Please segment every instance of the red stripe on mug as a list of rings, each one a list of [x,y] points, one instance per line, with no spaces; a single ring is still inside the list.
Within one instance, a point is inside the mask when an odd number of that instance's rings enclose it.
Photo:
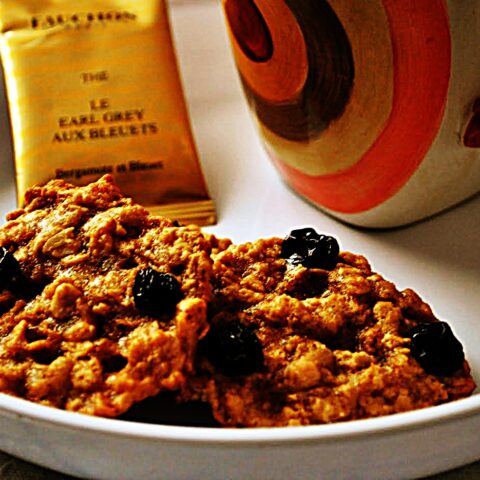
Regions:
[[[451,42],[447,7],[444,0],[384,0],[384,6],[389,20],[394,59],[394,94],[392,112],[384,130],[366,154],[355,164],[344,171],[333,175],[312,177],[286,165],[271,152],[272,159],[286,180],[294,189],[314,202],[331,210],[344,213],[358,213],[376,207],[399,191],[417,169],[428,151],[441,125],[445,108],[451,69]]]

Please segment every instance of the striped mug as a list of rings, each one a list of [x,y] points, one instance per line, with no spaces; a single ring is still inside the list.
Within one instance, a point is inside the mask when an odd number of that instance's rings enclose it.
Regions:
[[[296,192],[330,214],[354,225],[383,228],[404,225],[432,215],[460,202],[480,190],[480,0],[222,0],[235,60],[245,92],[267,152],[283,178]]]

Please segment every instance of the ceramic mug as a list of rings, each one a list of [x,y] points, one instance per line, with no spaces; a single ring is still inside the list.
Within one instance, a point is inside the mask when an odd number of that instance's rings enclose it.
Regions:
[[[480,191],[480,0],[222,0],[235,60],[246,95],[268,154],[284,179],[294,190],[320,208],[349,223],[367,227],[390,227],[404,225],[432,215]]]

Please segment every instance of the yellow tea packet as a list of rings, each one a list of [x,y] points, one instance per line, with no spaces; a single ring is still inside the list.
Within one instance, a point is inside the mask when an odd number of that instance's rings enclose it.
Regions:
[[[86,184],[106,173],[112,173],[121,190],[154,213],[205,226],[215,222],[215,210],[203,177],[190,125],[173,46],[167,8],[164,0],[96,0],[77,2],[58,0],[43,2],[36,0],[1,0],[0,5],[0,44],[12,129],[18,196],[20,204],[27,188],[54,178],[64,179],[75,184]]]

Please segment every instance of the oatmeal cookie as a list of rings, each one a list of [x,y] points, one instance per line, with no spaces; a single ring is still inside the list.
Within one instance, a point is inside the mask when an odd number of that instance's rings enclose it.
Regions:
[[[113,417],[125,412],[133,403],[164,390],[178,390],[192,370],[192,362],[198,340],[207,330],[206,307],[211,294],[212,248],[214,242],[194,226],[181,227],[169,220],[149,215],[145,209],[122,195],[110,176],[106,176],[86,187],[75,187],[59,180],[29,190],[26,196],[26,206],[10,214],[7,223],[0,231],[0,305],[4,314],[0,317],[0,391],[48,405],[89,414]]]
[[[213,276],[214,296],[209,308],[210,330],[198,348],[197,373],[186,385],[182,393],[182,400],[202,400],[209,403],[217,420],[224,426],[248,427],[317,424],[373,417],[435,405],[469,395],[475,387],[461,346],[446,323],[439,321],[425,302],[412,290],[398,291],[393,284],[374,272],[363,256],[340,251],[335,238],[317,234],[313,229],[299,229],[285,239],[273,238],[228,247],[214,255]]]

